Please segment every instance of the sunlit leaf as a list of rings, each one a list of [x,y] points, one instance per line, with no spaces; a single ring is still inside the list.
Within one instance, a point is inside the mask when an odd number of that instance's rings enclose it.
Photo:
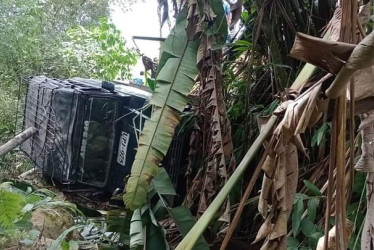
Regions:
[[[153,92],[156,90],[156,82],[155,80],[150,78],[146,78],[146,82],[147,84]]]
[[[16,193],[8,192],[10,191],[5,190],[5,188],[0,187],[0,228],[13,228],[14,226],[13,222],[16,219],[21,215],[22,209],[23,206],[25,202],[24,197]]]
[[[78,250],[79,248],[79,246],[77,242],[73,240],[70,240],[68,244],[69,246],[69,250]]]

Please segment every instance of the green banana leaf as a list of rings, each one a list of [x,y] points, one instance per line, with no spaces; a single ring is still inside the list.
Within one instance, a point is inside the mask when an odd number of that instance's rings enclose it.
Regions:
[[[152,213],[157,217],[156,212],[163,210],[172,218],[183,237],[186,235],[196,222],[195,218],[188,207],[183,206],[172,208],[169,207],[167,202],[164,198],[164,196],[169,197],[177,194],[170,179],[165,169],[164,168],[160,168],[159,172],[152,182],[155,191],[159,196],[160,199],[152,209]],[[194,250],[208,250],[209,246],[203,236],[200,236],[195,246],[194,245]],[[160,217],[164,219],[164,216]],[[150,199],[152,197],[150,194]]]
[[[194,217],[191,213],[189,209],[189,208],[182,206],[174,208],[173,208],[169,211],[180,232],[183,236],[183,237],[187,235],[187,234],[194,225],[196,222]],[[195,245],[193,249],[196,250],[208,250],[210,249],[206,241],[203,236],[200,236]]]
[[[153,179],[152,183],[155,190],[159,195],[172,195],[176,196],[177,194],[166,170],[164,169],[166,168],[160,167],[157,176]]]
[[[148,250],[159,249],[163,249],[167,250],[170,249],[165,237],[165,231],[158,223],[148,205],[143,205],[142,207],[134,211],[131,219],[130,230],[130,249],[143,249]]]
[[[133,249],[142,249],[144,242],[144,237],[142,217],[142,211],[144,214],[143,208],[138,208],[140,209],[135,210],[133,214],[131,219],[130,230],[130,248]]]
[[[139,140],[139,144],[133,165],[131,170],[131,174],[126,185],[126,192],[123,198],[126,205],[129,209],[134,210],[142,206],[147,201],[147,195],[150,183],[156,175],[158,171],[158,165],[166,154],[170,145],[174,132],[175,128],[179,122],[181,113],[188,101],[187,96],[194,84],[194,80],[198,73],[198,70],[196,66],[198,41],[188,41],[185,29],[187,23],[186,18],[188,11],[184,10],[171,33],[162,45],[161,50],[161,57],[158,72],[156,79],[156,89],[150,102],[153,106],[153,111],[150,119],[146,122]]]

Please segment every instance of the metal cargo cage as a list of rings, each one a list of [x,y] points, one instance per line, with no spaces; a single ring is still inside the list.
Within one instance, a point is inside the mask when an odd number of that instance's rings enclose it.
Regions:
[[[129,172],[136,153],[137,139],[146,119],[150,116],[151,109],[145,107],[152,95],[148,91],[131,86],[111,83],[104,81],[75,78],[68,80],[60,80],[40,76],[27,79],[26,97],[24,103],[23,130],[33,126],[39,131],[32,138],[21,145],[23,151],[48,178],[63,185],[83,184],[101,188],[111,191],[117,188],[123,188],[124,184],[123,179]]]

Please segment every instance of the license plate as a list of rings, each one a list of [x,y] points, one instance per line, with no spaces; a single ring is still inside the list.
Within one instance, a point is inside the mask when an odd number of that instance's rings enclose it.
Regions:
[[[129,133],[123,132],[122,131],[119,143],[118,150],[117,161],[119,165],[125,166],[126,160],[127,149],[129,140]]]

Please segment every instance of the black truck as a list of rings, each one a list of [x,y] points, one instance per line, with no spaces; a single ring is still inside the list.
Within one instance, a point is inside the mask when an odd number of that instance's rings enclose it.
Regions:
[[[36,127],[39,131],[32,138],[22,144],[21,148],[37,167],[43,170],[44,175],[52,181],[69,187],[82,186],[95,187],[110,192],[124,187],[124,177],[130,173],[132,164],[135,156],[138,138],[145,121],[150,115],[152,107],[147,107],[148,102],[152,95],[146,88],[97,80],[75,78],[67,80],[52,79],[42,76],[28,78],[24,110],[23,128]]]

